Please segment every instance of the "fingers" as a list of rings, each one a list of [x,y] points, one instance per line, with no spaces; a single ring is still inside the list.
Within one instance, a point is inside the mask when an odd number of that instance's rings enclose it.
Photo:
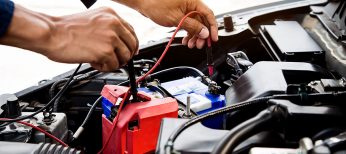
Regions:
[[[196,42],[198,38],[197,36],[193,36],[188,42],[188,47],[190,48],[194,48],[196,44]]]
[[[115,47],[115,51],[114,51],[119,62],[119,65],[120,67],[125,65],[132,57],[132,54],[134,54],[130,52],[128,47],[126,46],[124,41],[120,40],[114,43],[116,44]]]
[[[188,31],[188,36],[184,37],[182,41],[183,46],[184,45],[188,45],[189,48],[194,48],[195,46],[199,49],[202,49],[205,43],[205,38],[206,40],[209,36],[209,32],[208,30],[200,21],[193,18],[187,17],[182,27],[182,28]]]
[[[199,49],[202,49],[206,41],[204,40],[206,39],[197,38],[199,37],[195,36],[191,38],[188,42],[188,44],[187,44],[189,48],[194,48],[195,46]]]
[[[130,51],[132,52],[131,57],[132,57],[137,54],[138,54],[139,46],[139,41],[133,27],[124,20],[121,19],[123,23],[123,24],[127,29],[132,34],[136,40],[136,46],[134,51]]]
[[[193,35],[192,37],[190,36],[184,37],[181,44],[185,45],[187,44],[189,48],[197,46],[196,47],[199,49],[203,48],[205,44],[205,39],[210,35],[212,40],[215,42],[218,41],[218,28],[217,24],[216,19],[212,10],[207,7],[204,3],[198,0],[195,1],[191,1],[191,3],[186,3],[189,5],[188,7],[190,11],[196,11],[200,12],[202,16],[202,21],[197,15],[196,19],[190,17],[186,18],[186,20],[182,26],[182,28],[189,32],[187,33]],[[210,28],[210,33],[208,29],[209,28]],[[210,26],[208,28],[206,26]],[[197,36],[197,38],[195,37],[193,36]],[[206,25],[203,24],[205,23]]]
[[[113,23],[111,25],[111,29],[112,33],[110,36],[111,40],[111,44],[106,45],[111,45],[111,47],[109,48],[104,48],[108,50],[102,52],[104,53],[100,55],[99,61],[91,63],[91,65],[96,69],[104,72],[113,71],[125,65],[132,57],[138,49],[138,40],[136,35],[132,27],[125,21],[118,16],[113,16],[112,21],[113,19]]]
[[[116,45],[119,46],[125,45],[126,46],[128,50],[127,50],[130,54],[130,58],[135,54],[138,49],[138,40],[136,36],[134,31],[133,31],[132,27],[131,27],[125,22],[124,22],[120,24],[122,25],[116,25],[115,30],[117,34],[123,43],[120,45]]]
[[[204,16],[208,23],[210,27],[211,34],[211,38],[214,42],[218,41],[218,28],[215,16],[212,10],[207,7],[204,3],[200,2],[197,7],[197,11],[198,11]]]
[[[203,39],[205,39],[209,36],[209,32],[208,30],[202,23],[195,19],[190,17],[187,17],[182,26],[182,28],[188,32],[189,34],[197,36]]]
[[[205,20],[200,20],[189,17],[187,18],[186,19],[182,26],[182,28],[186,30],[191,36],[187,36],[183,38],[182,43],[184,45],[188,45],[189,48],[197,47],[199,49],[203,48],[203,45],[204,47],[206,41],[205,41],[209,36],[210,35],[212,40],[214,41],[218,41],[218,34],[217,23],[214,15],[212,11],[206,6],[201,2],[200,1],[195,9],[195,10],[199,11]],[[207,22],[207,26],[210,26],[210,33],[206,25],[203,25],[201,21]]]
[[[207,40],[198,38],[196,42],[196,46],[198,49],[202,49],[206,41]]]
[[[186,36],[182,39],[182,43],[183,45],[187,45],[188,41],[194,36],[192,35],[189,33],[188,32],[187,36]]]
[[[119,69],[119,62],[117,57],[113,51],[113,55],[109,55],[107,59],[106,57],[103,62],[99,63],[90,63],[92,67],[100,71],[104,72],[108,72],[116,70],[118,67]]]
[[[186,45],[190,48],[194,48],[195,46],[199,49],[202,49],[204,46],[206,41],[205,40],[205,39],[198,38],[197,36],[192,36],[188,34],[189,35],[185,36],[182,40],[182,44],[185,45]]]

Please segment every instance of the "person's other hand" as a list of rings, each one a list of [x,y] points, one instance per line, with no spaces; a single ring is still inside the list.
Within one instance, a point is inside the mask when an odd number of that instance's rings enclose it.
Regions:
[[[81,13],[57,18],[54,23],[55,27],[50,42],[52,48],[47,52],[43,53],[45,55],[50,59],[58,62],[71,63],[89,63],[96,69],[102,71],[112,71],[126,64],[138,49],[138,41],[135,33],[132,27],[127,22],[122,19],[110,8],[101,8]]]
[[[177,26],[184,15],[192,11],[197,11],[201,13],[205,18],[210,26],[210,33],[207,27],[203,23],[203,19],[197,15],[192,17],[188,17],[183,24],[182,28],[188,32],[188,36],[184,37],[182,43],[190,48],[194,48],[195,46],[200,49],[205,45],[206,39],[210,34],[213,41],[218,41],[218,30],[217,23],[215,17],[213,13],[204,3],[199,0],[142,0],[139,5],[136,9],[143,14],[158,24],[164,26],[168,27]]]

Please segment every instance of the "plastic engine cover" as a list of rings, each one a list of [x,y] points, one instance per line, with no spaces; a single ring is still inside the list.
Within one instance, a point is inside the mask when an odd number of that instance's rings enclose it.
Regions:
[[[315,80],[332,78],[331,74],[326,70],[318,66],[309,63],[297,62],[259,62],[254,65],[237,80],[225,93],[226,97],[226,104],[228,105],[255,98],[268,96],[276,94],[281,94],[286,93],[287,86],[290,84],[297,84],[308,83]]]

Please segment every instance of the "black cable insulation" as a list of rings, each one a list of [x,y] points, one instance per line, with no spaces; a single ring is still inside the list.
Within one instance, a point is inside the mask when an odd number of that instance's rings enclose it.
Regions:
[[[187,66],[177,66],[179,67],[174,67],[167,69],[155,72],[155,73],[150,74],[147,78],[148,80],[149,78],[154,79],[156,78],[161,79],[163,76],[163,74],[168,73],[173,73],[175,74],[174,78],[183,78],[176,75],[183,75],[185,77],[192,76],[196,77],[198,76],[202,78],[202,80],[204,79],[205,75],[199,70],[195,68]],[[127,81],[126,81],[119,83],[119,85],[124,86],[128,85],[129,83],[128,79]],[[178,72],[182,72],[182,71],[187,73],[176,73]],[[188,72],[189,71],[191,72]]]
[[[98,73],[100,71],[94,70],[93,71],[87,72],[88,73],[78,75],[74,77],[70,84],[71,85],[75,83],[86,79],[89,78],[94,75]],[[67,79],[69,78],[65,78],[65,79],[60,80],[56,82],[50,87],[49,94],[51,99],[52,99],[55,93],[55,90],[59,84],[61,84],[69,80]],[[60,100],[60,99],[62,95],[60,97],[56,98],[52,107],[52,110],[50,111],[56,112],[58,111],[58,107]]]
[[[89,120],[92,114],[96,108],[99,102],[101,102],[102,98],[102,96],[100,96],[93,104],[90,109],[86,117],[80,127],[84,127]]]
[[[90,118],[92,114],[95,110],[97,106],[101,101],[103,97],[101,95],[93,104],[84,120],[81,125],[80,125],[76,131],[73,135],[72,141],[76,140],[81,135],[84,130],[85,125],[87,124],[90,119]]]
[[[138,93],[137,88],[137,86],[135,76],[134,68],[133,59],[130,59],[128,62],[127,67],[130,84],[129,87],[133,87],[131,88],[130,89],[131,94],[132,96],[132,100],[130,101],[134,102],[138,102],[139,101],[137,93]]]
[[[62,79],[57,81],[53,83],[49,90],[49,95],[51,100],[54,97],[55,93],[55,91],[59,85],[66,82],[67,80],[68,82],[68,78],[64,78]],[[84,80],[100,72],[96,70],[93,70],[84,74],[82,74],[75,76],[73,80],[71,81],[74,82]]]
[[[277,116],[273,116],[276,114],[269,110],[271,109],[265,109],[258,114],[254,117],[247,120],[238,125],[232,129],[215,145],[213,149],[212,154],[223,154],[232,153],[237,145],[247,138],[266,129],[273,127]]]

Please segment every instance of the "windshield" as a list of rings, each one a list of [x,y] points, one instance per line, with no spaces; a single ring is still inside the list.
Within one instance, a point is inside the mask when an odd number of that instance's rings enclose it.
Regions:
[[[4,46],[0,45],[1,56],[0,57],[0,94],[9,93],[14,93],[37,84],[40,80],[49,79],[76,67],[76,64],[63,64],[54,62],[41,55],[31,52],[16,48]],[[164,35],[170,28],[159,26],[135,11],[122,5],[106,0],[98,0],[91,9],[103,6],[108,6],[113,8],[119,15],[130,23],[134,28],[141,46],[149,41],[157,40],[167,36],[168,35]],[[37,11],[56,16],[66,15],[87,10],[79,0],[13,0],[14,2],[32,10]],[[216,15],[231,11],[278,1],[279,0],[256,0],[258,1],[250,0],[203,0],[214,12]]]

